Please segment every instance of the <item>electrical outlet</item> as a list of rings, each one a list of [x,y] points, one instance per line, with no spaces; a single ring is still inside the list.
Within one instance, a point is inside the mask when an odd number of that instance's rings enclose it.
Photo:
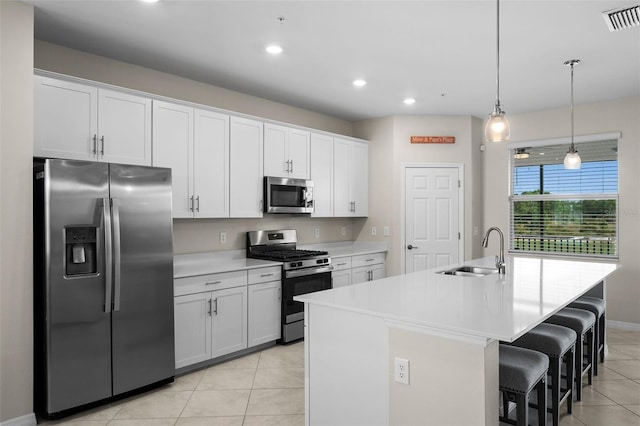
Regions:
[[[389,226],[384,226],[383,231],[384,236],[388,236],[390,235],[390,231]]]
[[[409,385],[409,377],[410,373],[409,366],[409,360],[401,358],[395,357],[394,360],[394,378],[396,382],[404,384]]]
[[[320,228],[316,228],[318,227],[314,228],[314,234],[315,238],[319,238],[320,236]]]
[[[219,236],[219,240],[221,244],[225,244],[227,240],[227,236],[226,232],[220,232]]]
[[[346,228],[347,227],[343,226],[341,228],[341,236],[346,236]]]
[[[377,234],[377,229],[374,225],[371,229],[371,234],[372,236],[376,236]]]

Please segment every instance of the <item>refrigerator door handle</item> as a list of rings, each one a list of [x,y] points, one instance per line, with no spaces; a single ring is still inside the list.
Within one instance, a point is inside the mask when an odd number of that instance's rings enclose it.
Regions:
[[[103,206],[103,221],[104,235],[105,267],[105,297],[104,312],[108,313],[112,311],[112,276],[113,264],[112,237],[111,214],[111,200],[108,198],[102,198]]]
[[[113,311],[120,311],[121,277],[121,244],[120,223],[119,200],[112,197],[113,232],[113,255],[114,277],[114,304]]]

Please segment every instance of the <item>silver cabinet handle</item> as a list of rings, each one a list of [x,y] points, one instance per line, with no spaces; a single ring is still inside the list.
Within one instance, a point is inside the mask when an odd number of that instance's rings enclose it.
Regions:
[[[290,173],[294,173],[294,169],[293,162],[294,164],[293,160],[290,160]]]
[[[104,147],[105,149],[104,135],[100,137],[101,145],[101,149],[100,153],[104,158]]]
[[[208,302],[208,315],[211,316],[212,314],[212,299],[209,299]]]
[[[105,303],[104,312],[108,313],[112,311],[112,284],[113,286],[112,278],[113,262],[112,239],[111,215],[110,211],[111,201],[109,198],[102,198],[103,206],[103,220],[105,264]]]
[[[205,285],[212,285],[219,284],[223,281],[215,281],[211,282],[206,282]]]
[[[414,246],[412,246],[411,244],[407,246],[407,249],[411,250],[413,249],[417,249],[420,247]]]
[[[261,274],[260,277],[267,277],[275,275],[272,273],[268,273],[270,274]]]
[[[290,160],[286,160],[288,161],[285,161],[286,167],[286,173],[290,173]]]
[[[345,263],[339,263],[335,266],[343,266],[347,265],[346,261]]]
[[[189,209],[192,213],[194,210],[194,196],[190,196],[192,197],[189,197]]]
[[[200,199],[199,195],[197,196],[196,197],[196,212],[200,212]]]
[[[93,136],[93,151],[92,151],[94,156],[98,155],[97,154],[97,136],[95,133]]]
[[[113,238],[114,254],[113,258],[114,272],[114,311],[120,311],[121,277],[121,244],[120,223],[119,204],[119,200],[115,198],[112,198],[113,230]]]
[[[376,260],[374,258],[370,258],[365,260],[366,262],[370,262]]]
[[[218,315],[218,302],[216,297],[214,300],[215,307],[214,308],[214,312],[213,310],[214,315]]]

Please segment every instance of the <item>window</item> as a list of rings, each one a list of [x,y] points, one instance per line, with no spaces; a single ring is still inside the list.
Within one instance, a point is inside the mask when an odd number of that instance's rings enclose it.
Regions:
[[[516,253],[556,254],[566,256],[580,256],[618,258],[618,177],[617,138],[580,143],[576,147],[582,159],[582,167],[577,170],[564,170],[563,160],[569,144],[544,145],[540,142],[532,143],[532,147],[523,147],[521,142],[511,150],[510,219],[510,251]]]

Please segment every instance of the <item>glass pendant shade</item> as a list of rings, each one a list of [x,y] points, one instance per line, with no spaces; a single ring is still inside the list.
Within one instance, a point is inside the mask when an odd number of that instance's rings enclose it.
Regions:
[[[498,108],[490,114],[485,127],[485,138],[487,142],[502,142],[508,140],[510,136],[510,124],[503,111]]]
[[[564,169],[581,169],[581,159],[578,153],[573,145],[572,145],[566,155],[564,159]]]

